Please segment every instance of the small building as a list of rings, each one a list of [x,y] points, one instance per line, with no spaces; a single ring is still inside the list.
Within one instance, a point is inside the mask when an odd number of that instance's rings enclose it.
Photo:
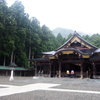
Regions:
[[[11,75],[11,71],[13,68],[14,72],[14,76],[33,76],[34,74],[34,69],[25,68],[21,67],[17,67],[16,65],[16,67],[6,66],[0,66],[0,76],[10,76]]]
[[[41,58],[31,59],[30,61],[34,62],[35,66],[35,76],[41,76],[58,77],[64,77],[66,76],[66,72],[68,69],[70,73],[72,69],[73,71],[74,69],[75,77],[87,78],[95,78],[99,77],[100,73],[100,49],[97,47],[89,43],[85,40],[77,33],[75,32],[71,38],[57,49],[53,51],[47,52],[42,52],[43,57]]]

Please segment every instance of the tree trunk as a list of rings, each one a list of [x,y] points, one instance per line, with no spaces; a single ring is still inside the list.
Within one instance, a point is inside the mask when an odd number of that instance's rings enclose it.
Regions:
[[[4,55],[4,61],[3,66],[5,66],[6,58]]]
[[[31,55],[31,45],[29,48],[29,59],[30,61]],[[30,66],[30,62],[29,60],[28,63],[29,68]]]
[[[32,59],[34,59],[34,51],[32,54]]]
[[[31,57],[31,45],[29,48],[29,60]]]
[[[15,55],[14,53],[14,56],[13,61],[15,62],[16,53]]]
[[[13,52],[12,50],[11,59],[10,63],[14,62],[13,61]]]

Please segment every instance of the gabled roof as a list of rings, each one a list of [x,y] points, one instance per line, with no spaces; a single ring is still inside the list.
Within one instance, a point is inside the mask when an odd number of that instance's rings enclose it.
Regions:
[[[99,48],[97,49],[92,53],[100,53],[100,48]]]
[[[61,49],[60,49],[56,51],[44,52],[42,52],[43,55],[52,56],[53,56],[62,51],[72,51],[80,53],[78,54],[87,55],[91,55],[92,53],[93,51],[94,53],[94,49],[82,50],[77,49],[73,48],[63,48]]]
[[[97,49],[97,47],[91,44],[85,40],[77,33],[76,34],[76,30],[75,32],[71,38],[57,49],[56,50],[56,51],[60,49],[65,47],[69,47],[71,43],[79,42],[80,43],[87,48],[92,49]],[[80,49],[82,49],[81,47]],[[84,47],[83,49],[85,49]]]
[[[98,49],[97,47],[89,43],[85,40],[77,33],[75,32],[71,38],[57,49],[53,51],[47,52],[42,52],[43,55],[52,56],[61,51],[74,51],[79,53],[83,55],[88,55],[89,53],[89,55],[93,53],[94,51]],[[78,43],[80,46],[77,46]],[[72,47],[73,44],[75,45],[73,46]],[[73,47],[75,46],[76,44],[76,47]]]

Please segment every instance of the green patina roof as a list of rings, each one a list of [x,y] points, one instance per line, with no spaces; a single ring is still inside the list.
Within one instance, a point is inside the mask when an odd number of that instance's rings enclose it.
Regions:
[[[14,67],[4,66],[0,66],[0,70],[13,70],[11,69],[16,70],[21,70],[22,71],[29,70],[29,69],[21,67]]]

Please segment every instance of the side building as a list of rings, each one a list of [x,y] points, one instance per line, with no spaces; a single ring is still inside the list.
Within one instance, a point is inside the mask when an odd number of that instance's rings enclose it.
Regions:
[[[89,43],[85,40],[77,33],[75,32],[71,38],[57,49],[53,51],[47,52],[42,52],[43,57],[42,58],[30,59],[31,62],[34,62],[35,68],[35,76],[41,76],[58,77],[64,77],[66,76],[66,72],[68,69],[70,73],[73,69],[75,73],[75,77],[86,78],[95,78],[99,77],[100,73],[100,49],[97,47]]]

